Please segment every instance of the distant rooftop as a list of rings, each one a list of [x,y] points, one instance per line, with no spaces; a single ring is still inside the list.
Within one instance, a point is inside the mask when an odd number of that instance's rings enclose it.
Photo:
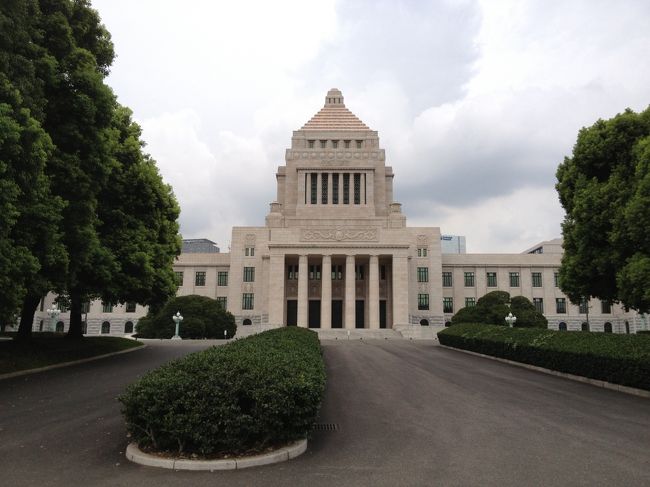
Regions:
[[[208,239],[200,238],[202,239],[183,239],[182,246],[182,253],[219,253],[220,249],[215,242]]]
[[[558,238],[547,241],[541,242],[534,246],[521,253],[528,254],[561,254],[563,251],[562,246],[563,238]]]
[[[345,106],[343,96],[340,90],[333,88],[327,94],[324,107],[303,126],[301,130],[370,130],[368,126],[364,123]]]

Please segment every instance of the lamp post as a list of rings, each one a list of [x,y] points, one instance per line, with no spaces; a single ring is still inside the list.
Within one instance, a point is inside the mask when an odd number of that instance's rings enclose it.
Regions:
[[[172,340],[180,340],[182,339],[179,334],[179,329],[180,325],[183,320],[183,318],[180,313],[180,311],[177,311],[176,316],[175,314],[172,318],[175,323],[175,334],[172,338]]]
[[[50,327],[52,332],[56,332],[56,322],[60,314],[60,310],[57,308],[56,304],[53,303],[52,305],[46,312],[50,319]]]
[[[510,311],[508,315],[508,316],[505,317],[505,320],[509,327],[513,328],[515,324],[517,319]]]
[[[224,339],[227,340],[227,337],[228,333],[227,329],[224,329]]]

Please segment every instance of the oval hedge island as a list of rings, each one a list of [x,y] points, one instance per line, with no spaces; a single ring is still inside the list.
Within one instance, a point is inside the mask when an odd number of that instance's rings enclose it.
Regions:
[[[176,360],[148,373],[131,385],[119,399],[129,432],[134,441],[126,454],[135,462],[134,451],[155,455],[160,461],[158,467],[215,470],[221,468],[241,468],[270,462],[248,461],[244,458],[278,457],[275,461],[293,458],[304,451],[322,402],[326,377],[317,334],[307,329],[288,327],[269,331],[221,346],[213,347]],[[225,460],[220,468],[211,460]]]

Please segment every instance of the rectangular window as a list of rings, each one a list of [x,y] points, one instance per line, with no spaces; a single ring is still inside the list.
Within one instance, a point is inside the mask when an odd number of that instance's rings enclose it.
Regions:
[[[357,149],[361,149],[363,145],[363,140],[356,140],[356,145]]]
[[[558,272],[554,272],[554,285],[555,287],[559,287],[559,274]]]
[[[176,282],[179,287],[183,285],[184,276],[184,272],[182,271],[175,271],[174,273]]]
[[[543,314],[544,312],[543,298],[533,298],[533,303],[535,307],[535,308],[538,312]]]
[[[314,147],[314,145],[315,141],[313,140],[308,140],[308,148],[313,149]]]
[[[356,266],[355,267],[355,276],[356,280],[364,280],[364,266],[362,265],[358,265]]]
[[[519,278],[519,272],[511,272],[509,273],[510,287],[519,287],[520,283]]]
[[[298,278],[298,265],[291,264],[287,266],[288,273],[287,271],[287,279],[290,280],[297,280]]]
[[[338,142],[340,141],[336,140],[333,140],[332,143],[332,148],[337,149],[338,147]]]
[[[417,270],[417,281],[420,282],[428,282],[428,267],[418,267]]]
[[[566,312],[566,299],[564,298],[556,298],[556,313],[561,314],[567,313]]]
[[[311,173],[310,176],[310,200],[311,204],[317,204],[317,173]]]
[[[466,297],[465,300],[465,307],[471,307],[475,306],[476,302],[474,297]]]
[[[344,173],[343,176],[343,204],[348,204],[350,203],[349,198],[350,178],[350,174],[348,173]]]
[[[488,272],[486,273],[487,281],[487,287],[497,287],[497,273],[495,272]]]
[[[532,287],[542,287],[542,273],[540,272],[532,272]]]
[[[199,271],[195,273],[195,285],[198,286],[205,286],[206,278],[206,272],[202,271]]]
[[[418,257],[422,257],[422,250],[423,249],[419,248],[417,250],[417,255]]]
[[[82,314],[86,314],[90,312],[90,308],[91,304],[90,301],[85,301],[87,302],[82,303],[82,307],[81,312]]]
[[[611,302],[607,301],[601,301],[601,308],[602,314],[610,314],[611,312]]]
[[[244,282],[254,282],[255,280],[255,267],[244,267],[243,283]]]
[[[43,312],[44,310],[44,305],[45,297],[43,297],[40,302],[40,311]]]
[[[328,202],[328,191],[329,173],[321,173],[321,203],[323,204],[327,204]]]
[[[227,308],[227,297],[221,296],[223,297],[217,297],[216,300],[223,310],[226,310]]]
[[[348,140],[345,140],[344,143],[345,148],[348,149],[350,148],[350,142],[352,141]]]
[[[245,250],[245,256],[249,257],[253,257],[255,253],[255,248],[253,247],[246,247]]]
[[[582,314],[587,314],[588,312],[588,302],[586,298],[582,298],[579,303],[579,313]]]
[[[104,313],[112,313],[113,309],[113,304],[111,303],[102,303],[103,306],[102,311]],[[61,310],[62,312],[64,311],[62,310]]]
[[[332,268],[332,274],[331,276],[332,280],[342,280],[343,273],[342,270],[343,265],[333,265]]]
[[[442,283],[443,287],[450,287],[453,285],[452,272],[442,272]]]
[[[326,142],[328,141],[324,140],[320,140],[320,146],[322,149],[326,148]]]
[[[427,294],[418,294],[418,310],[428,310],[429,308],[429,295]]]
[[[380,280],[386,280],[386,267],[385,265],[381,265],[380,268]]]
[[[333,173],[332,176],[332,203],[335,204],[339,204],[339,174],[337,173]]]
[[[136,303],[134,302],[127,302],[125,307],[127,313],[132,313],[136,311]]]
[[[443,297],[443,312],[446,313],[453,313],[453,298],[449,297],[445,297],[444,299]]]
[[[360,204],[360,185],[361,187],[360,180],[360,174],[355,172],[354,177],[354,204]]]
[[[319,265],[310,265],[309,268],[309,280],[320,280],[321,278],[321,266]]]
[[[475,277],[474,272],[465,272],[464,275],[464,283],[465,287],[474,287],[475,285]]]
[[[417,253],[418,251],[418,257],[427,257],[427,248],[418,248]]]
[[[242,302],[242,309],[245,310],[250,310],[254,309],[254,294],[252,293],[243,293]]]
[[[220,271],[218,272],[218,276],[217,285],[220,286],[228,286],[228,272],[226,271]]]

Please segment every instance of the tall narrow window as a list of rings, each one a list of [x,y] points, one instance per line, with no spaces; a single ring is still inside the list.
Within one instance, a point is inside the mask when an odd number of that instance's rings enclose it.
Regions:
[[[380,280],[386,280],[386,267],[385,265],[381,265],[380,268]]]
[[[519,272],[511,272],[509,273],[510,283],[510,287],[519,287]]]
[[[317,204],[317,173],[311,173],[310,176],[310,198],[311,204]]]
[[[540,272],[532,272],[532,287],[542,287],[542,273]]]
[[[322,149],[326,148],[326,142],[328,141],[324,140],[320,140],[320,146]]]
[[[111,303],[102,303],[103,305],[103,310],[102,308],[103,313],[112,313],[113,309],[113,304]]]
[[[205,286],[206,278],[206,272],[202,271],[200,271],[195,273],[195,285],[198,286]]]
[[[321,278],[321,266],[319,265],[310,265],[309,268],[309,272],[308,276],[309,280],[320,280]]]
[[[255,267],[244,267],[244,271],[243,282],[254,282],[255,280]]]
[[[487,287],[497,287],[497,273],[495,272],[488,272],[486,273],[487,281]]]
[[[533,304],[538,312],[543,314],[544,313],[544,309],[543,298],[533,298]]]
[[[444,297],[443,300],[443,312],[446,313],[453,313],[453,298],[449,297]]]
[[[357,149],[361,149],[363,144],[363,141],[361,140],[356,140],[356,145]]]
[[[321,176],[321,187],[322,189],[321,194],[322,198],[321,200],[322,204],[327,204],[328,202],[328,191],[329,173],[322,173]]]
[[[226,271],[220,271],[218,272],[218,276],[217,285],[220,286],[228,286],[228,272]]]
[[[356,280],[364,280],[364,266],[362,265],[356,265],[355,268]]]
[[[223,297],[221,296],[216,298],[217,304],[219,304],[223,310],[226,310],[227,308],[227,297]]]
[[[254,309],[254,294],[252,293],[243,293],[242,300],[242,309],[245,310],[250,310]]]
[[[332,176],[332,203],[335,204],[339,204],[339,174],[337,173],[333,173]]]
[[[338,142],[340,141],[336,140],[332,140],[332,148],[337,149],[338,147]]]
[[[363,179],[364,197],[364,204],[367,204],[367,176],[365,172],[363,175]]]
[[[427,294],[418,294],[418,310],[428,310],[429,308],[429,295]]]
[[[564,298],[556,298],[556,313],[561,314],[567,313],[566,312],[566,299]]]
[[[442,283],[443,287],[451,287],[452,285],[452,272],[444,271],[446,272],[442,272]]]
[[[344,173],[343,176],[343,204],[349,204],[350,202],[349,198],[350,178],[350,174],[348,173]]]
[[[417,270],[417,281],[420,282],[428,282],[428,267],[418,267]]]
[[[307,204],[308,198],[307,200],[308,190],[308,173],[305,173],[305,177],[304,186],[305,190],[304,199],[304,203]]]
[[[601,310],[602,314],[610,314],[611,312],[611,302],[607,301],[602,301],[601,304]]]
[[[344,140],[344,145],[346,149],[349,149],[350,147],[350,142],[352,141],[348,140]]]
[[[354,177],[354,204],[360,204],[360,192],[361,194],[360,174],[355,172]]]
[[[183,285],[184,273],[183,271],[175,271],[175,276],[178,287]]]
[[[559,287],[559,274],[558,272],[554,272],[554,285],[555,287]]]
[[[465,272],[464,275],[464,283],[465,287],[474,287],[475,283],[474,274],[474,272]]]
[[[136,311],[136,303],[134,302],[127,302],[125,307],[125,311],[128,313],[132,313]]]
[[[580,301],[579,304],[579,313],[582,314],[587,314],[588,312],[588,301],[587,299],[583,297]]]

